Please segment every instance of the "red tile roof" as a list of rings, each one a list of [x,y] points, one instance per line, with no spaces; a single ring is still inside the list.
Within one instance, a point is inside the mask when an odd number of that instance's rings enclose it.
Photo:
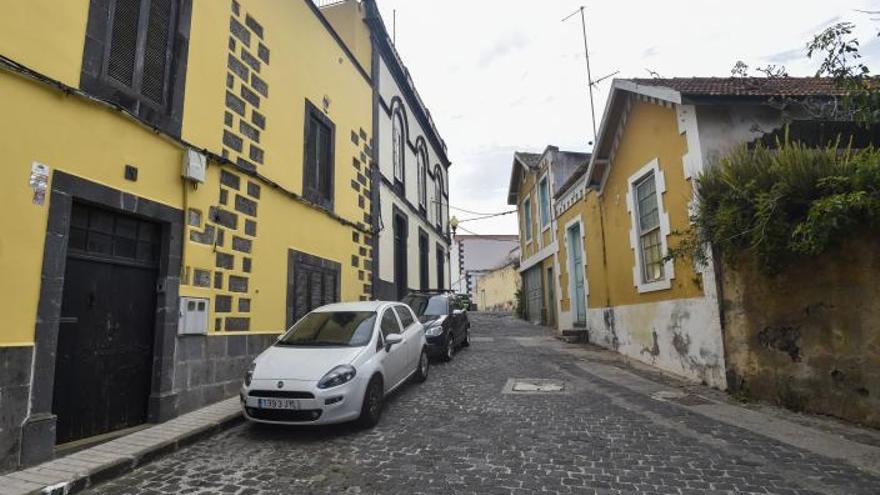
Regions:
[[[636,84],[671,88],[685,95],[702,96],[746,96],[781,97],[840,96],[845,95],[846,91],[838,86],[833,78],[799,77],[766,78],[754,77],[695,77],[693,78],[661,78],[651,79],[643,78],[629,79]]]

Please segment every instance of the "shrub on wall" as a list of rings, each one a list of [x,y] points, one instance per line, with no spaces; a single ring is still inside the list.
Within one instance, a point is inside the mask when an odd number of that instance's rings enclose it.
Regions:
[[[706,262],[706,247],[711,246],[720,251],[725,261],[734,266],[742,255],[751,255],[766,274],[776,273],[798,257],[817,255],[832,249],[848,238],[880,227],[880,151],[872,148],[856,150],[848,148],[840,149],[837,142],[824,148],[809,147],[786,139],[772,149],[759,144],[751,149],[744,146],[730,153],[698,177],[696,184],[698,201],[691,228],[680,235],[680,242],[670,253],[670,257],[691,256],[699,262]]]

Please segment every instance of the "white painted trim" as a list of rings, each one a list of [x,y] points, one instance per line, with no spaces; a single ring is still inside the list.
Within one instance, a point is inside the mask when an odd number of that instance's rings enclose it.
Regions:
[[[637,214],[635,205],[634,184],[653,172],[655,177],[656,194],[658,205],[662,250],[664,257],[668,252],[667,238],[671,232],[669,216],[663,205],[663,194],[666,190],[665,178],[662,170],[659,165],[659,161],[655,158],[627,179],[628,188],[626,198],[627,209],[630,214],[631,223],[630,236],[630,246],[633,251],[635,262],[633,269],[633,275],[634,285],[640,293],[652,292],[671,288],[671,281],[675,278],[674,269],[674,264],[671,259],[664,262],[664,279],[652,282],[644,282]]]
[[[552,195],[550,187],[551,179],[548,166],[548,170],[543,173],[538,179],[536,183],[536,196],[538,199],[538,223],[541,235],[550,228],[553,223],[553,204]],[[549,219],[546,225],[542,225],[543,219],[542,220],[541,201],[541,182],[545,180],[547,181],[547,192],[548,214]]]
[[[542,262],[547,258],[557,252],[557,244],[554,238],[552,243],[545,247],[535,254],[526,260],[522,260],[519,272],[523,272]]]
[[[533,219],[532,214],[531,193],[525,195],[525,196],[520,203],[522,207],[523,211],[528,210],[528,215],[523,214],[523,225],[525,226],[524,235],[524,245],[530,244],[533,240],[535,236],[532,230],[531,225]],[[528,201],[528,208],[525,206]],[[526,220],[528,220],[528,225],[526,225]]]
[[[671,88],[662,86],[648,85],[639,84],[631,80],[621,79],[616,79],[612,86],[612,90],[622,90],[627,91],[641,95],[655,98],[675,104],[681,104],[681,93]]]
[[[565,224],[563,234],[566,244],[566,252],[567,256],[566,263],[567,266],[569,298],[571,305],[570,311],[572,315],[572,322],[575,323],[576,315],[574,303],[576,291],[574,285],[574,278],[572,274],[573,260],[568,242],[569,239],[568,232],[571,227],[577,224],[579,228],[581,240],[581,252],[584,275],[584,309],[585,319],[583,323],[586,323],[587,312],[588,308],[589,286],[586,267],[588,262],[585,247],[585,231],[582,216],[578,215]]]

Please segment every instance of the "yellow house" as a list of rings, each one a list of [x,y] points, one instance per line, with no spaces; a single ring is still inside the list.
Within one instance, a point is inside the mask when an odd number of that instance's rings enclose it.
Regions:
[[[555,194],[576,170],[585,167],[590,154],[562,151],[554,146],[548,146],[542,154],[515,152],[508,192],[508,204],[517,207],[520,233],[520,268],[525,304],[525,315],[530,322],[557,327],[557,273],[556,260],[557,242],[556,237]]]
[[[33,0],[8,4],[0,21],[0,92],[3,96],[0,192],[8,203],[0,212],[0,264],[5,323],[0,333],[0,472],[52,458],[55,445],[151,421],[161,421],[236,393],[248,363],[298,317],[327,301],[368,299],[371,295],[373,235],[371,183],[373,100],[370,61],[349,49],[310,0],[139,0],[131,2],[112,0]]]
[[[780,85],[771,80],[745,80],[725,78],[615,80],[589,166],[575,174],[555,195],[556,237],[558,252],[559,331],[564,333],[576,328],[586,332],[590,341],[665,370],[721,388],[726,388],[725,354],[721,324],[720,292],[713,263],[695,267],[692,262],[666,257],[678,241],[674,233],[687,231],[695,198],[692,180],[707,166],[734,147],[758,139],[784,126],[782,111],[770,103],[770,97],[800,96],[798,83]]]

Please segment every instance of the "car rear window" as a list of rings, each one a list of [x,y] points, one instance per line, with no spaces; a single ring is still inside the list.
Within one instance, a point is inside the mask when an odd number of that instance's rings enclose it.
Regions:
[[[368,344],[371,338],[376,318],[376,312],[313,312],[308,314],[300,320],[277,342],[277,346],[320,346],[359,347]]]
[[[439,316],[448,315],[449,311],[448,302],[448,297],[444,295],[438,295],[436,296],[407,296],[402,302],[410,306],[417,316]]]

